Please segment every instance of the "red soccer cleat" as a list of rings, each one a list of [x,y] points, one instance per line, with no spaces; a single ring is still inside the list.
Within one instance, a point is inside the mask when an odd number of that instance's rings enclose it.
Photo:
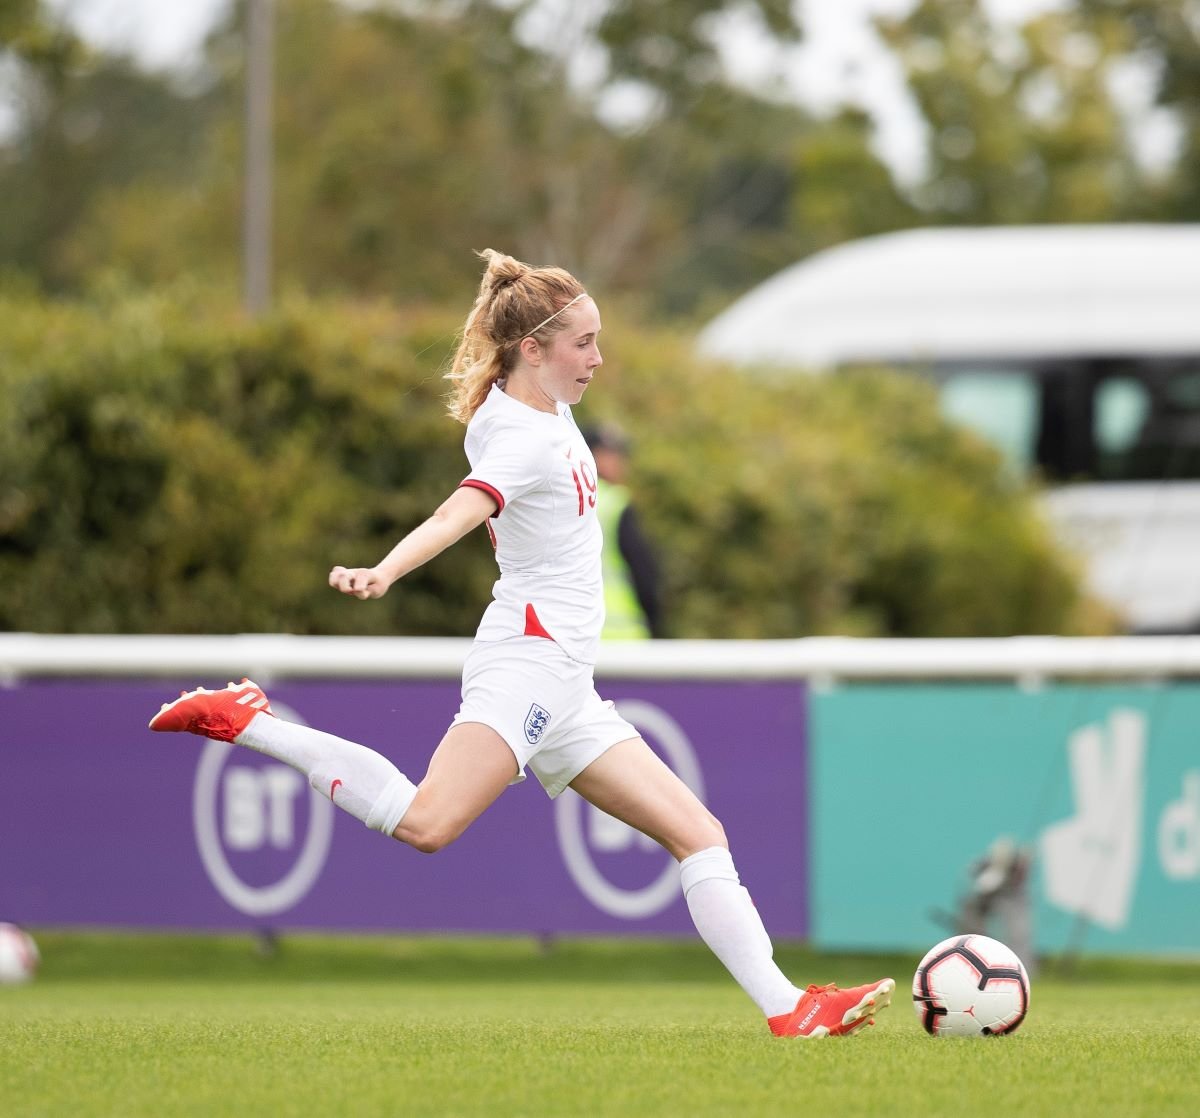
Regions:
[[[873,1025],[875,1013],[889,1005],[896,983],[889,977],[874,983],[841,990],[834,984],[819,987],[810,984],[792,1012],[768,1018],[768,1025],[776,1036],[811,1038],[848,1035],[865,1025]]]
[[[161,710],[149,722],[150,730],[166,732],[188,732],[231,743],[242,732],[257,713],[272,715],[268,700],[260,687],[245,677],[240,684],[229,683],[226,689],[213,691],[203,688],[181,693],[180,698],[162,706]]]

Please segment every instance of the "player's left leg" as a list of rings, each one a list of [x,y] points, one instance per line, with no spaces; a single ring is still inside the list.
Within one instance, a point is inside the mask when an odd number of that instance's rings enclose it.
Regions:
[[[655,839],[680,862],[681,882],[691,916],[702,938],[748,994],[768,1017],[792,1010],[801,994],[774,963],[771,941],[745,887],[741,886],[721,823],[670,768],[639,737],[612,746],[577,776],[570,786],[596,807]]]
[[[655,839],[680,862],[681,883],[692,919],[703,939],[768,1019],[769,1027],[778,1035],[815,1036],[847,1034],[872,1021],[874,1012],[888,1003],[894,983],[888,978],[873,986],[840,992],[836,986],[796,988],[774,962],[772,943],[749,893],[741,884],[721,824],[681,779],[638,737],[612,746],[578,775],[570,786],[595,806]]]

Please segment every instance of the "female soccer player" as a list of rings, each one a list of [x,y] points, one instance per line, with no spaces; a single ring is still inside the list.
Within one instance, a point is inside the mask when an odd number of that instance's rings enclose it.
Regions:
[[[248,679],[215,692],[199,688],[164,706],[149,724],[154,731],[185,731],[253,748],[300,770],[314,788],[368,826],[427,853],[455,840],[505,789],[531,769],[552,798],[569,786],[596,807],[655,839],[678,861],[685,900],[700,935],[762,1011],[776,1035],[809,1037],[851,1034],[889,1003],[895,985],[891,978],[842,991],[834,985],[799,989],[775,966],[770,938],[734,866],[722,825],[593,686],[593,668],[604,618],[595,462],[570,413],[603,363],[597,342],[602,323],[596,305],[573,275],[554,267],[533,267],[486,249],[486,269],[450,372],[453,416],[467,425],[465,448],[471,471],[441,506],[372,568],[334,566],[328,578],[333,589],[360,599],[380,598],[398,580],[486,522],[501,573],[463,669],[462,704],[418,786],[370,748],[273,717],[264,691]]]

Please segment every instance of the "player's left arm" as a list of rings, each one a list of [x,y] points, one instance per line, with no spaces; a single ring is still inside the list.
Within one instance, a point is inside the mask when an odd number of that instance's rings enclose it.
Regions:
[[[333,588],[364,600],[383,596],[394,582],[439,554],[497,512],[497,502],[488,492],[469,487],[460,487],[428,518],[404,537],[377,565],[371,568],[348,568],[336,566],[330,571],[329,584]]]

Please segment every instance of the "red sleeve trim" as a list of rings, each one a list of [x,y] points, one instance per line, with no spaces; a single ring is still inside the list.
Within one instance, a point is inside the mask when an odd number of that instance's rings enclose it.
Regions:
[[[497,515],[502,512],[505,506],[505,501],[501,493],[491,485],[476,479],[468,478],[461,482],[459,488],[466,487],[478,489],[486,493],[493,498],[497,505],[497,511],[493,516]]]

